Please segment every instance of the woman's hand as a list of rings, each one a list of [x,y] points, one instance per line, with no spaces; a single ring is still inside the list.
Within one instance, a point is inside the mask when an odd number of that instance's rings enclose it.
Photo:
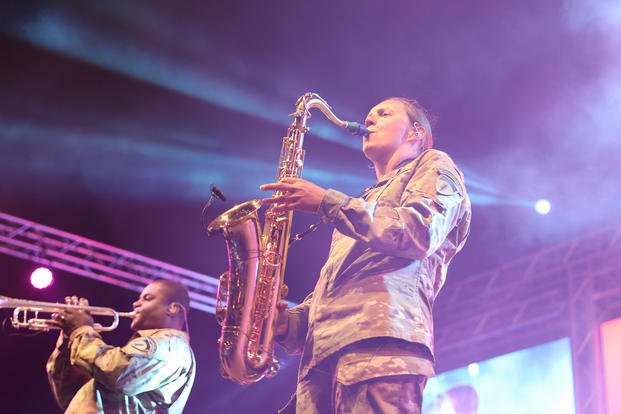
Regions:
[[[277,213],[292,210],[296,210],[311,213],[316,213],[327,190],[324,189],[308,181],[301,178],[292,177],[282,178],[280,182],[261,185],[260,189],[266,191],[279,191],[283,195],[262,199],[262,204],[272,204],[272,211]]]
[[[276,323],[275,336],[285,336],[288,331],[288,311],[287,313],[288,302],[280,301],[276,306],[278,314],[276,318]]]

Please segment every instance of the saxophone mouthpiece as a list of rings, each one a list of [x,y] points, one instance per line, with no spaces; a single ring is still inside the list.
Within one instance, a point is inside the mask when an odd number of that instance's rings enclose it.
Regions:
[[[365,126],[359,123],[355,122],[345,121],[345,128],[353,135],[361,136],[365,136],[369,134],[370,132]]]

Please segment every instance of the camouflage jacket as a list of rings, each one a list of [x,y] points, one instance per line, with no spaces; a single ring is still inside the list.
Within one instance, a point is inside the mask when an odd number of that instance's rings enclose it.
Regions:
[[[114,347],[106,344],[98,333],[91,326],[84,326],[74,330],[69,338],[61,333],[55,349],[48,360],[47,366],[48,378],[54,395],[59,405],[69,413],[91,414],[98,413],[181,413],[189,395],[195,377],[195,360],[186,333],[172,329],[158,329],[138,331],[124,347]]]
[[[359,197],[351,197],[334,190],[328,190],[319,208],[318,214],[324,222],[332,223],[335,228],[327,261],[322,269],[314,290],[300,305],[289,309],[289,329],[285,338],[277,338],[289,353],[302,353],[299,378],[303,378],[310,369],[329,356],[351,344],[372,338],[387,337],[424,345],[433,356],[433,332],[432,309],[434,301],[445,280],[447,269],[452,258],[463,246],[469,232],[471,209],[462,174],[447,154],[432,148],[388,173]],[[376,373],[367,373],[366,377],[387,375],[378,363]]]

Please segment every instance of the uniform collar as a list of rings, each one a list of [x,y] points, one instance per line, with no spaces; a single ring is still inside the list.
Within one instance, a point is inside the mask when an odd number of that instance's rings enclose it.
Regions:
[[[372,185],[366,188],[361,195],[363,198],[369,191],[373,189],[381,186],[403,171],[412,162],[419,158],[417,157],[413,158],[409,158],[402,161],[392,170],[385,174],[376,182]]]
[[[411,162],[415,161],[419,157],[415,157],[409,158],[403,160],[398,164],[393,169],[382,176],[373,186],[377,186],[381,185],[395,176],[402,172]]]
[[[136,331],[135,335],[142,337],[151,336],[156,333],[161,331],[172,332],[173,332],[178,335],[180,334],[187,338],[189,338],[187,332],[175,329],[169,328],[161,328],[157,329],[150,329],[140,330]]]

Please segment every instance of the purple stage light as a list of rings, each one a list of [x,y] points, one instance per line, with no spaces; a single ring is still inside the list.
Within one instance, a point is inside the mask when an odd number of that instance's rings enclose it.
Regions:
[[[53,275],[51,271],[47,268],[43,267],[39,267],[32,272],[30,277],[30,281],[32,286],[38,289],[43,289],[48,287],[52,284],[53,280]]]

